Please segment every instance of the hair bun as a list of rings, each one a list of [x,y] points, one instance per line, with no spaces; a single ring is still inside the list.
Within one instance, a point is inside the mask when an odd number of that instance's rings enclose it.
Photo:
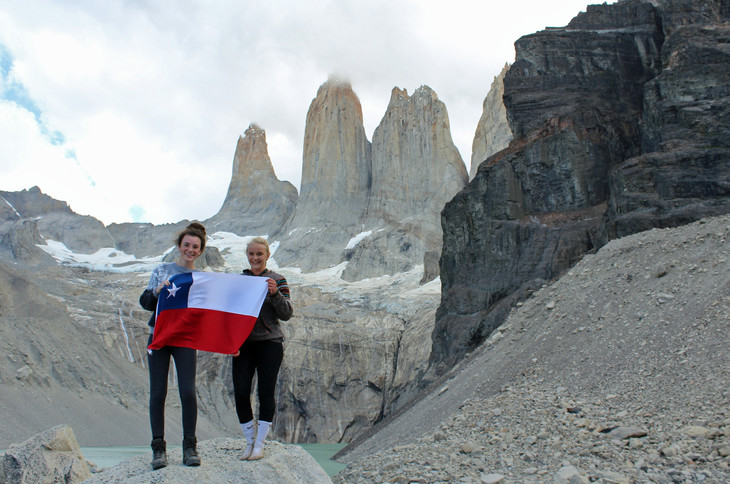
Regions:
[[[187,229],[194,230],[196,230],[200,232],[205,236],[207,235],[205,227],[200,223],[198,222],[191,222],[187,227]]]

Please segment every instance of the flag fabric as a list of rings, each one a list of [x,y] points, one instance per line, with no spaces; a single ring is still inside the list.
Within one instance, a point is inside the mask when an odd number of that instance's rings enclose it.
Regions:
[[[153,338],[148,350],[159,349],[167,345],[192,348],[204,351],[228,354],[233,354],[238,350],[250,333],[257,319],[268,290],[266,278],[227,273],[192,272],[176,275],[170,278],[170,285],[163,288],[159,294]]]

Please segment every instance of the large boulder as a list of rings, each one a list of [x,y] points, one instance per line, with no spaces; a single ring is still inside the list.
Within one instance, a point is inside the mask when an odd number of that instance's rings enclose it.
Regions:
[[[34,436],[20,444],[12,444],[3,457],[0,473],[0,482],[10,484],[66,483],[73,484],[82,482],[91,476],[90,467],[81,452],[72,429],[66,425],[59,425]]]

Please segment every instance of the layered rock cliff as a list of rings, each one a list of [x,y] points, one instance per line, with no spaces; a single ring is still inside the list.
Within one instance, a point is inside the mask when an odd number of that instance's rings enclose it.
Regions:
[[[231,181],[224,201],[218,213],[204,222],[210,231],[222,230],[244,235],[265,235],[278,232],[292,214],[297,201],[297,190],[291,183],[279,180],[276,176],[269,156],[265,130],[252,123],[238,140],[234,156]]]
[[[434,333],[431,363],[438,372],[451,366],[502,322],[512,304],[546,281],[555,278],[586,254],[615,237],[650,228],[671,226],[730,211],[730,178],[728,118],[729,55],[726,47],[729,30],[727,2],[714,1],[694,2],[681,1],[647,2],[629,0],[610,5],[593,5],[563,28],[554,28],[523,37],[516,42],[516,59],[504,78],[504,99],[510,126],[515,138],[507,149],[485,160],[468,188],[455,197],[444,209],[444,246],[441,263],[443,290]]]
[[[493,154],[498,152],[507,147],[513,136],[506,117],[506,111],[503,100],[504,90],[504,78],[510,66],[507,62],[501,72],[494,78],[489,91],[483,102],[483,111],[478,123],[472,145],[471,163],[469,173],[472,180],[480,164]]]

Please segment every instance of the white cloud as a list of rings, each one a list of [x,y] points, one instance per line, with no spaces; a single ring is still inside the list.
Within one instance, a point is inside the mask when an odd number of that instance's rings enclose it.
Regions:
[[[3,73],[2,86],[12,80],[24,88],[33,106],[7,100],[0,103],[0,190],[15,190],[37,185],[47,194],[68,202],[75,211],[96,216],[106,223],[128,221],[141,216],[154,223],[211,217],[220,207],[228,185],[237,138],[254,121],[267,131],[268,150],[278,176],[299,186],[306,112],[320,85],[334,72],[350,80],[362,104],[365,126],[369,139],[385,112],[393,86],[413,91],[423,84],[429,85],[447,106],[454,140],[465,162],[470,160],[472,139],[484,100],[495,74],[514,57],[513,42],[519,37],[553,25],[564,25],[586,5],[585,0],[492,2],[400,0],[320,0],[304,2],[279,0],[178,1],[143,2],[131,0],[117,2],[33,0],[0,4],[0,44],[12,57],[12,70]],[[62,143],[51,144],[48,133],[62,133]]]

